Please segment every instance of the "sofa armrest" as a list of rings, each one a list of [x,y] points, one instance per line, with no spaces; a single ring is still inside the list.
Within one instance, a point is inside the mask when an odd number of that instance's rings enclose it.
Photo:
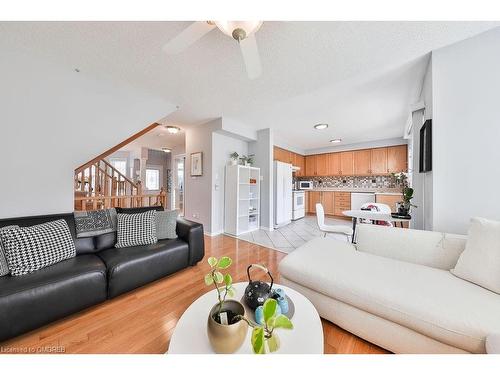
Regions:
[[[177,221],[176,232],[179,238],[184,241],[188,243],[189,249],[189,265],[194,265],[203,259],[205,253],[204,250],[204,232],[202,224],[187,220],[182,218],[178,218]]]

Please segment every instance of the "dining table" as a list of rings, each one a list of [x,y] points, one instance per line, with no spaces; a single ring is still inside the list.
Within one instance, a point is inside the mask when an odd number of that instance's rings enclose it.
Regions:
[[[352,227],[353,231],[352,238],[352,243],[355,243],[355,238],[356,226],[359,219],[362,219],[375,221],[390,222],[394,223],[397,228],[399,222],[402,229],[405,223],[411,222],[411,219],[402,218],[398,217],[394,217],[389,213],[385,213],[376,211],[362,210],[347,210],[342,212],[344,215],[352,218]]]

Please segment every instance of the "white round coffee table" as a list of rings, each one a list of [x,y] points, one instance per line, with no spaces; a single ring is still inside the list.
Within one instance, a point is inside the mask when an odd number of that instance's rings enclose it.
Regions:
[[[293,330],[276,329],[280,339],[280,349],[275,353],[282,354],[323,354],[324,350],[322,323],[316,310],[309,300],[299,293],[285,286],[275,284],[274,287],[283,289],[293,302],[295,307],[295,313],[291,320],[294,326]],[[209,311],[217,301],[217,295],[215,289],[203,295],[191,304],[178,321],[170,341],[168,354],[213,354],[207,335],[207,320]],[[242,346],[235,354],[253,354],[250,342],[251,327]],[[242,297],[247,283],[234,283],[236,291],[234,299],[239,301]]]

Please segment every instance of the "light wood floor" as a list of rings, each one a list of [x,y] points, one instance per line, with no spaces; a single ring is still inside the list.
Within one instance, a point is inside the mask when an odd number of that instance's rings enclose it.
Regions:
[[[206,237],[206,256],[197,266],[186,269],[168,277],[39,329],[1,344],[2,352],[6,352],[5,348],[10,348],[10,352],[20,351],[39,352],[51,347],[63,347],[66,353],[165,353],[168,349],[170,338],[178,320],[187,307],[198,297],[210,289],[204,285],[203,278],[208,269],[206,258],[211,255],[218,257],[226,255],[233,259],[233,264],[229,270],[235,282],[246,281],[246,266],[252,263],[262,263],[267,265],[273,275],[278,275],[277,268],[278,263],[286,254],[244,241],[221,235],[216,237]],[[386,351],[357,337],[327,321],[322,320],[325,341],[324,353],[357,353],[361,354],[378,353],[387,353]],[[266,277],[256,273],[256,277]]]

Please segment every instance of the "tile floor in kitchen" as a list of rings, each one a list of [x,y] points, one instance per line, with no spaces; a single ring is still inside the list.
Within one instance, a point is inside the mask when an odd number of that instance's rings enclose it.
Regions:
[[[318,228],[315,216],[306,216],[283,227],[270,231],[262,229],[238,236],[237,238],[275,249],[287,253],[291,252],[306,242],[314,238],[323,236],[323,234]],[[326,224],[333,225],[346,225],[351,226],[351,220],[337,219],[326,217]],[[342,241],[347,241],[345,236],[338,234],[328,234],[327,236],[331,238],[336,238]]]

